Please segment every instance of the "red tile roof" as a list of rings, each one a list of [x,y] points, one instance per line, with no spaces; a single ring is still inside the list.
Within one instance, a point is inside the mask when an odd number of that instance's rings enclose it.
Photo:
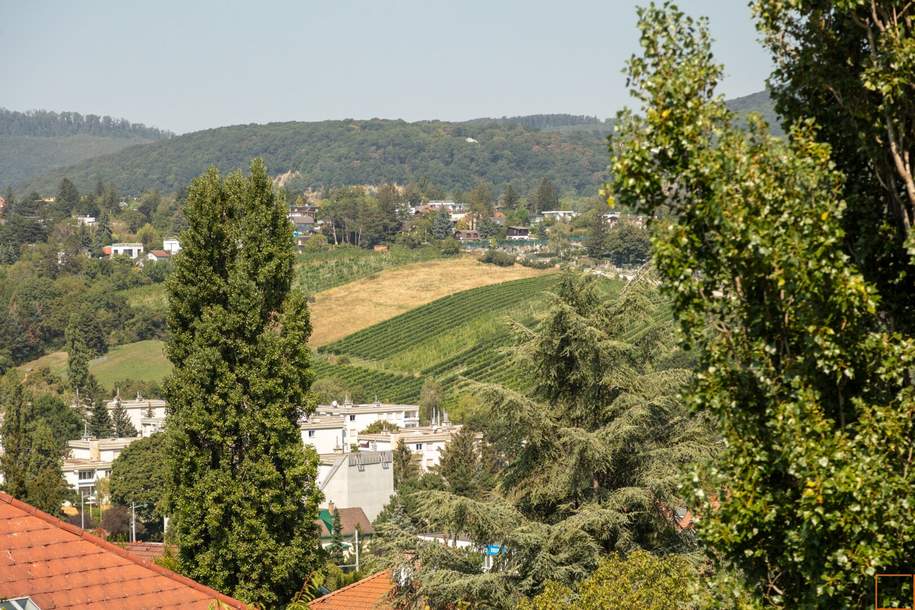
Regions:
[[[393,607],[386,600],[387,595],[394,587],[391,577],[390,571],[386,570],[368,577],[309,602],[310,610],[388,610]]]
[[[207,610],[214,600],[232,608],[246,608],[241,602],[155,564],[139,558],[121,548],[51,516],[0,491],[0,599],[29,597],[43,610],[78,608],[82,610],[181,608]]]
[[[133,555],[140,558],[148,561],[152,561],[165,555],[165,547],[163,543],[159,542],[137,542],[131,543],[127,542],[120,546]],[[174,545],[169,545],[170,551],[175,551]]]
[[[150,253],[151,254],[159,258],[165,258],[170,256],[170,252],[163,250],[151,250]]]

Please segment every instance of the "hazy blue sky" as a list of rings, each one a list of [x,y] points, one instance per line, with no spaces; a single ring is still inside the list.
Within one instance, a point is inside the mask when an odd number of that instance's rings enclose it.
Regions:
[[[180,132],[240,123],[341,118],[465,119],[477,117],[559,112],[611,116],[627,99],[621,72],[625,59],[637,49],[634,0],[390,1],[329,1],[225,2],[188,0],[52,2],[0,0],[0,106],[16,110],[40,108],[112,115]],[[680,6],[693,15],[709,15],[718,58],[727,65],[723,91],[729,98],[760,90],[771,66],[752,25],[750,12],[743,0],[681,0]]]

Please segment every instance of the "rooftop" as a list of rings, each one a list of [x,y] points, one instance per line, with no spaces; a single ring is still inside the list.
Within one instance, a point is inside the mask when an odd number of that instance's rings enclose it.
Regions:
[[[121,609],[186,608],[208,610],[216,601],[230,608],[246,608],[241,602],[155,564],[135,556],[121,548],[51,516],[0,491],[0,579],[0,599],[28,597],[42,610],[73,608],[83,610]]]
[[[309,602],[310,610],[387,610],[393,607],[384,600],[394,586],[389,571],[385,570],[368,577]]]
[[[340,515],[341,527],[341,536],[352,536],[358,525],[361,534],[374,534],[374,529],[362,508],[358,507],[350,508],[336,508]],[[324,508],[319,511],[319,519],[315,521],[318,526],[321,537],[331,537],[334,517],[328,508]]]

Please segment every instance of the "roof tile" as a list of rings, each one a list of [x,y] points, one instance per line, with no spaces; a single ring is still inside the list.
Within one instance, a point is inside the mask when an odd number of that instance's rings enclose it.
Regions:
[[[29,596],[41,609],[120,610],[163,608],[186,608],[206,610],[216,599],[231,608],[246,608],[241,602],[131,554],[123,549],[53,517],[0,491],[0,599]]]

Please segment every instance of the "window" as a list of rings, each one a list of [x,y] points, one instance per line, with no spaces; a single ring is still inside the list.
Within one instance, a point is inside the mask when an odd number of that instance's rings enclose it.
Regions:
[[[315,431],[313,430],[308,430],[308,437],[311,438],[315,436]]]
[[[356,416],[354,414],[350,414],[352,415],[349,415],[349,421],[354,421],[356,420]]]
[[[390,465],[389,462],[382,462],[382,468],[385,469],[389,469]]]
[[[95,472],[92,470],[81,470],[78,475],[79,481],[93,480],[95,477]]]
[[[415,446],[415,450],[419,451],[422,450],[423,446],[423,444],[421,443],[416,443]]]

